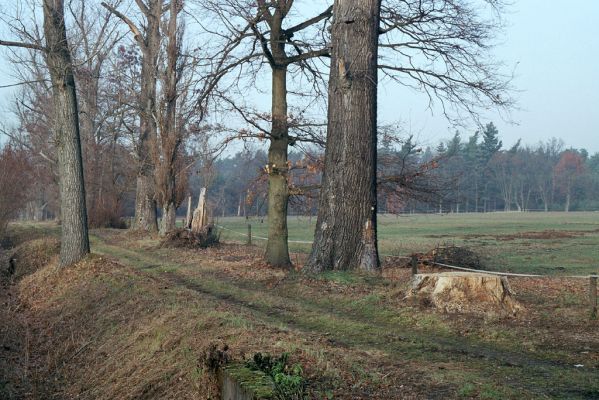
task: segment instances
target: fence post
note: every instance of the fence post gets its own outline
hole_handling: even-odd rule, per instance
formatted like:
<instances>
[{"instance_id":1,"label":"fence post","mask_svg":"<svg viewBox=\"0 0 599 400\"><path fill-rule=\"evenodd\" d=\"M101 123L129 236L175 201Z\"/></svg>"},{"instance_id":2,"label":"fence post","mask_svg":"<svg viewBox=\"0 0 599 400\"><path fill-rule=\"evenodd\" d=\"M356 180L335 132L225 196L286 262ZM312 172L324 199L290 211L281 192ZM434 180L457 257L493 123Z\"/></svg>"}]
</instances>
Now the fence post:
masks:
<instances>
[{"instance_id":1,"label":"fence post","mask_svg":"<svg viewBox=\"0 0 599 400\"><path fill-rule=\"evenodd\" d=\"M589 279L590 284L589 291L589 296L591 312L591 318L596 320L597 316L598 307L597 288L597 281L598 277L595 273L595 275L591 275Z\"/></svg>"},{"instance_id":2,"label":"fence post","mask_svg":"<svg viewBox=\"0 0 599 400\"><path fill-rule=\"evenodd\" d=\"M247 237L248 237L247 241L247 245L252 245L252 239L251 224L248 224L247 227Z\"/></svg>"},{"instance_id":3,"label":"fence post","mask_svg":"<svg viewBox=\"0 0 599 400\"><path fill-rule=\"evenodd\" d=\"M412 275L414 275L418 274L418 266L417 268L418 259L416 255L412 255L411 258Z\"/></svg>"}]
</instances>

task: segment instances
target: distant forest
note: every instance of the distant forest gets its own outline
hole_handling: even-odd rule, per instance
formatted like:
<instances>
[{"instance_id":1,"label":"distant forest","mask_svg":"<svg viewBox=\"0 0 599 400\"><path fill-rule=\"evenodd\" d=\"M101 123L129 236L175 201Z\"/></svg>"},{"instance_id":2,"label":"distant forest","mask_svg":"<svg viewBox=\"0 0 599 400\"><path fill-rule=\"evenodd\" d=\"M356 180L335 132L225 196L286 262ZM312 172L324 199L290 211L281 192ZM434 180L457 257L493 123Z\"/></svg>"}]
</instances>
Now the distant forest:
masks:
<instances>
[{"instance_id":1,"label":"distant forest","mask_svg":"<svg viewBox=\"0 0 599 400\"><path fill-rule=\"evenodd\" d=\"M433 147L421 147L409 137L402 140L382 133L378 153L378 204L380 213L434 213L514 211L590 211L599 210L599 152L592 155L585 149L566 148L562 140L555 138L533 146L522 145L520 141L510 147L505 147L495 126L491 123L469 136L463 136L459 133ZM188 168L189 187L187 193L180 193L178 215L184 215L187 196L192 195L195 203L201 187L208 187L208 202L213 216L265 216L267 208L267 178L264 169L267 163L267 152L258 146L248 145L241 151L213 159L203 157ZM291 152L289 158L291 199L289 209L290 215L316 215L318 193L322 168L322 152L316 149L312 151ZM27 201L28 205L22 213L23 218L40 220L57 217L57 185L48 168L36 168L23 160L16 160L18 151L7 146L3 151L2 162L19 166L26 173L40 176L28 190L29 194L21 193L18 201ZM99 215L91 215L90 221L103 221L103 225L119 225L119 218L133 215L135 194L126 172L126 164L111 166L123 170L104 195L111 200L105 208L94 208Z\"/></svg>"},{"instance_id":2,"label":"distant forest","mask_svg":"<svg viewBox=\"0 0 599 400\"><path fill-rule=\"evenodd\" d=\"M566 148L562 140L554 138L534 146L522 145L520 141L510 147L505 147L495 126L491 122L483 129L465 137L458 132L450 139L440 142L435 148L418 146L411 137L401 141L383 139L378 151L379 186L378 203L380 213L442 212L544 211L574 211L599 209L599 152L591 156L586 149ZM207 186L214 216L263 216L266 211L266 181L263 170L267 162L266 151L245 149L231 156L218 158L212 165L199 165L190 186L193 193L198 193L200 187ZM315 151L303 153L292 152L289 157L292 170L290 214L316 215L316 194L321 177L321 153Z\"/></svg>"}]
</instances>

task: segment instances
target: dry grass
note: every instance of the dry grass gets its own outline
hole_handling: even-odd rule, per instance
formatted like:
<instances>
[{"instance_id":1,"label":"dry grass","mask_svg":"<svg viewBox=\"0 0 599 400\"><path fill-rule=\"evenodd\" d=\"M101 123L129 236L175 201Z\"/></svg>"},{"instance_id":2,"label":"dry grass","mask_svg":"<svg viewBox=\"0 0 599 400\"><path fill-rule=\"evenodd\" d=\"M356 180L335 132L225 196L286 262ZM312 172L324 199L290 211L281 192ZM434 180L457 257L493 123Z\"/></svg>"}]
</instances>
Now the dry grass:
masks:
<instances>
[{"instance_id":1,"label":"dry grass","mask_svg":"<svg viewBox=\"0 0 599 400\"><path fill-rule=\"evenodd\" d=\"M19 366L6 380L21 374L23 383L15 398L146 399L217 399L214 377L205 364L210 348L228 346L229 357L238 361L257 352L291 353L291 362L305 366L312 398L369 399L452 398L589 398L599 395L599 386L595 379L599 368L599 325L587 319L585 282L571 280L511 280L511 285L528 311L520 318L483 318L442 314L403 299L410 270L387 265L381 277L338 273L310 277L269 268L260 261L260 249L230 244L202 250L185 250L160 247L158 241L119 231L105 230L95 232L93 243L96 254L72 268L57 270L52 261L18 283L18 309L11 309L12 337L20 335L29 340L16 339L15 347L21 346ZM5 353L0 353L0 362L7 359Z\"/></svg>"}]
</instances>

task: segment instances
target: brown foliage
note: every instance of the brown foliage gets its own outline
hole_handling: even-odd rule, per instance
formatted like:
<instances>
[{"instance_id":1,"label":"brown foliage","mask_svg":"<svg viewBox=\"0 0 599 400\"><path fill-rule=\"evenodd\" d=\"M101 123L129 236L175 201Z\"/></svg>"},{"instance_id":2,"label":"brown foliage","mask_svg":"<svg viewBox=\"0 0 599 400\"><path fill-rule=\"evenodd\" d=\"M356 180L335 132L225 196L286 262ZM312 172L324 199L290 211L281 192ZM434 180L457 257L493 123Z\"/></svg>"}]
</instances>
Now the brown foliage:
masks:
<instances>
[{"instance_id":1,"label":"brown foliage","mask_svg":"<svg viewBox=\"0 0 599 400\"><path fill-rule=\"evenodd\" d=\"M32 167L24 151L16 149L10 146L5 146L0 153L0 236L3 236L4 230L9 221L16 216L19 211L24 207L28 194L28 187L31 181Z\"/></svg>"}]
</instances>

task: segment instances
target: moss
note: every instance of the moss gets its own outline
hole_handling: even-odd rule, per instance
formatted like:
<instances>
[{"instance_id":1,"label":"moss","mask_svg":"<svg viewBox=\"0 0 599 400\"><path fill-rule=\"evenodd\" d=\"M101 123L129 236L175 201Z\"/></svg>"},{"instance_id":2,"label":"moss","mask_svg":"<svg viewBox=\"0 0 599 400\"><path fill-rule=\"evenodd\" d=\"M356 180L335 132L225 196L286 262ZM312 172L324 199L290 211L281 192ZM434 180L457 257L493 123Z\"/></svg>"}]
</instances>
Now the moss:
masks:
<instances>
[{"instance_id":1,"label":"moss","mask_svg":"<svg viewBox=\"0 0 599 400\"><path fill-rule=\"evenodd\" d=\"M224 369L224 373L229 375L238 385L246 391L252 393L255 399L270 399L274 398L274 387L271 378L262 371L252 370L243 364L234 363L229 365Z\"/></svg>"}]
</instances>

